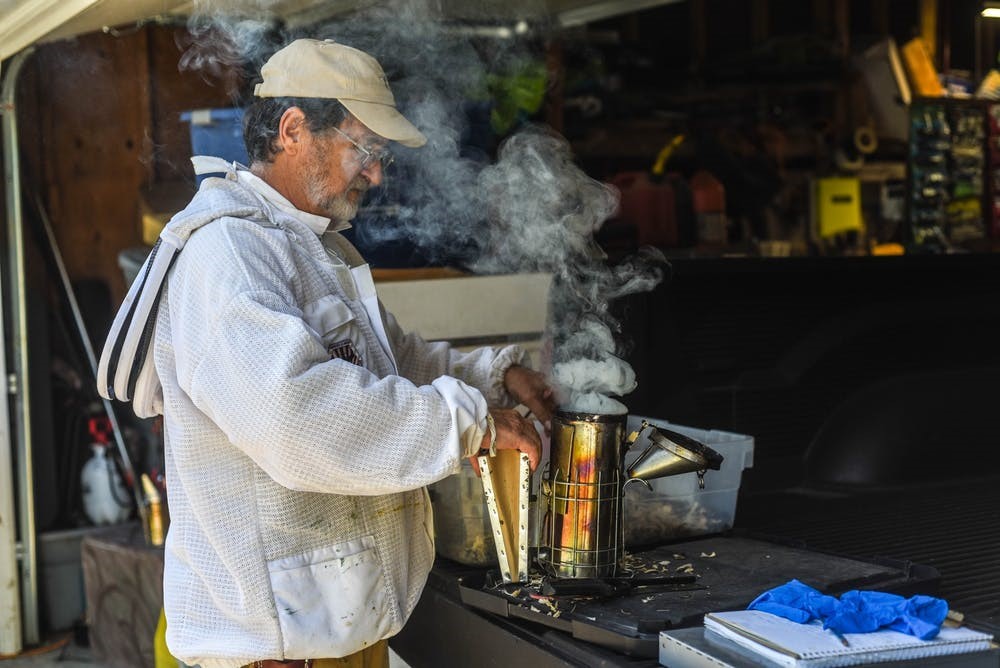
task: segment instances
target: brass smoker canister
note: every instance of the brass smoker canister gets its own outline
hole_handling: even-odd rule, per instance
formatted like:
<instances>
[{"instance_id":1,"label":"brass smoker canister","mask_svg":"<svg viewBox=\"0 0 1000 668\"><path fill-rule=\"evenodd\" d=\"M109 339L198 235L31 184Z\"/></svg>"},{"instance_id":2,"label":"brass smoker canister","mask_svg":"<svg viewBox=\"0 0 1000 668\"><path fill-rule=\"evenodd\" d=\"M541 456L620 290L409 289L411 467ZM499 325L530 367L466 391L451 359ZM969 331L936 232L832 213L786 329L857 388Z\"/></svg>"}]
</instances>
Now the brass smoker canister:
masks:
<instances>
[{"instance_id":1,"label":"brass smoker canister","mask_svg":"<svg viewBox=\"0 0 1000 668\"><path fill-rule=\"evenodd\" d=\"M707 446L686 435L642 421L641 429L626 437L627 415L597 414L557 411L552 420L549 463L543 471L540 497L541 531L537 562L550 575L563 578L606 578L620 576L625 570L621 563L624 555L623 490L628 483L638 481L649 487L648 480L697 471L700 486L704 485L703 475L707 469L720 469L724 457ZM649 444L627 469L623 466L625 453L640 435L647 432Z\"/></svg>"},{"instance_id":2,"label":"brass smoker canister","mask_svg":"<svg viewBox=\"0 0 1000 668\"><path fill-rule=\"evenodd\" d=\"M542 531L538 562L548 572L556 577L585 578L614 577L617 573L624 546L621 507L623 480L622 458L625 439L626 415L593 414L558 411L552 419L550 459L542 477Z\"/></svg>"}]
</instances>

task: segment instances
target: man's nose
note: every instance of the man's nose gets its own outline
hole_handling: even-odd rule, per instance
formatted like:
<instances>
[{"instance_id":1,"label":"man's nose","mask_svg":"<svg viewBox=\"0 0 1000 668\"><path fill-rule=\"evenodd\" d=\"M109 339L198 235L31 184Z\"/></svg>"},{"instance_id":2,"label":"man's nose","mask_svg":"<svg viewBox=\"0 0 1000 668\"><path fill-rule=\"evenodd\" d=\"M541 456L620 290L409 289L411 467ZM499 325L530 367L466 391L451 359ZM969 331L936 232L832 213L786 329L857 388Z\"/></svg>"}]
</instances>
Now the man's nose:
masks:
<instances>
[{"instance_id":1,"label":"man's nose","mask_svg":"<svg viewBox=\"0 0 1000 668\"><path fill-rule=\"evenodd\" d=\"M380 160L372 160L371 163L366 166L362 169L361 174L364 175L372 186L377 186L381 184L383 177L382 165Z\"/></svg>"}]
</instances>

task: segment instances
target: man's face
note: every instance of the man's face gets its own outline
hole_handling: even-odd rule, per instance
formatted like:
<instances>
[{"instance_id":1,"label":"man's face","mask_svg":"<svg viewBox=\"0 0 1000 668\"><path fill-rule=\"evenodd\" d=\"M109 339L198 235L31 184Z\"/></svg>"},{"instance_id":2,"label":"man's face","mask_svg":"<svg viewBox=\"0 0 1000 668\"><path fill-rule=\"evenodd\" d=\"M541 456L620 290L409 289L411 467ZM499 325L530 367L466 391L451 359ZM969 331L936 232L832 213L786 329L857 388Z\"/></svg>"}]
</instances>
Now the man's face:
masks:
<instances>
[{"instance_id":1,"label":"man's face","mask_svg":"<svg viewBox=\"0 0 1000 668\"><path fill-rule=\"evenodd\" d=\"M311 135L311 145L304 159L301 175L304 193L310 211L337 221L347 221L354 218L368 188L381 183L382 177L381 165L377 159L363 166L365 156L350 140L368 150L376 152L385 148L387 141L369 130L355 118L349 116L339 128L345 135L329 130Z\"/></svg>"}]
</instances>

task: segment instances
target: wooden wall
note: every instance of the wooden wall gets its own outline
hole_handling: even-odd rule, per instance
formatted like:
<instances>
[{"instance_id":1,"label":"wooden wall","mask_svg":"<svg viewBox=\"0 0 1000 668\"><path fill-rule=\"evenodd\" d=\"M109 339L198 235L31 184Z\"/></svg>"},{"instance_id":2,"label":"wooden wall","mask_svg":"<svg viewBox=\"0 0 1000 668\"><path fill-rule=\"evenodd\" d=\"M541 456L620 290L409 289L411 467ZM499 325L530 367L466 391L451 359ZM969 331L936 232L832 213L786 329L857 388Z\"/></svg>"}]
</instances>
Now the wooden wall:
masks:
<instances>
[{"instance_id":1,"label":"wooden wall","mask_svg":"<svg viewBox=\"0 0 1000 668\"><path fill-rule=\"evenodd\" d=\"M116 306L127 288L116 258L122 249L142 244L139 205L142 190L169 181L186 180L194 184L188 160L191 153L187 124L179 120L180 111L196 108L230 106L235 84L231 76L228 81L178 69L185 30L166 26L149 26L115 35L98 33L40 46L28 62L20 82L18 104L26 209L31 214L37 194L47 209L71 279L99 279L107 282Z\"/></svg>"}]
</instances>

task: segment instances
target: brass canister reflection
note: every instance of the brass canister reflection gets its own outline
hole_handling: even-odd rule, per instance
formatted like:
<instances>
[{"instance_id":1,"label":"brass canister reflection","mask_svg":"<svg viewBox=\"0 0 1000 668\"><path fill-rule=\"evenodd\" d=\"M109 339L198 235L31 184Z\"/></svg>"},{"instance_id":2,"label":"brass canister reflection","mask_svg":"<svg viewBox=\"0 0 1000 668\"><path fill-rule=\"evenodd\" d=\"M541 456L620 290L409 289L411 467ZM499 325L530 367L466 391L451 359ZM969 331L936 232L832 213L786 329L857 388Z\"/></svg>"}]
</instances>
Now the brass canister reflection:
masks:
<instances>
[{"instance_id":1,"label":"brass canister reflection","mask_svg":"<svg viewBox=\"0 0 1000 668\"><path fill-rule=\"evenodd\" d=\"M622 475L622 452L626 416L584 414L559 411L552 420L551 449L545 485L550 496L543 531L543 540L549 556L546 566L550 572L561 577L608 577L614 575L622 554L620 514Z\"/></svg>"}]
</instances>

